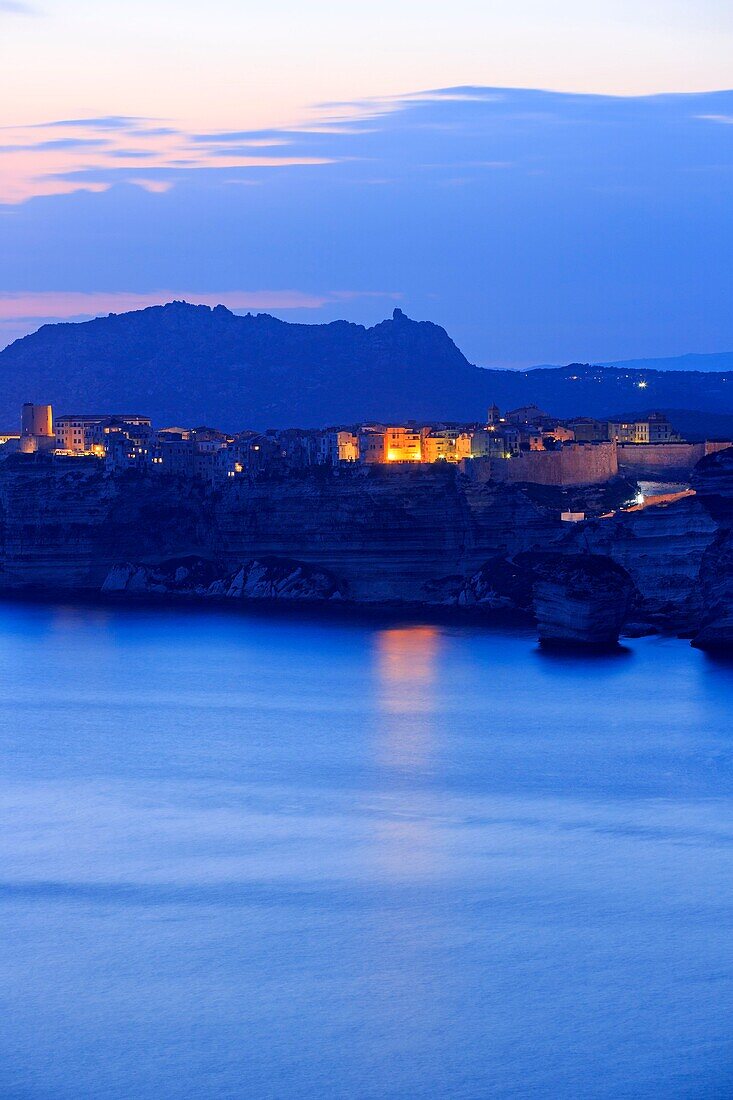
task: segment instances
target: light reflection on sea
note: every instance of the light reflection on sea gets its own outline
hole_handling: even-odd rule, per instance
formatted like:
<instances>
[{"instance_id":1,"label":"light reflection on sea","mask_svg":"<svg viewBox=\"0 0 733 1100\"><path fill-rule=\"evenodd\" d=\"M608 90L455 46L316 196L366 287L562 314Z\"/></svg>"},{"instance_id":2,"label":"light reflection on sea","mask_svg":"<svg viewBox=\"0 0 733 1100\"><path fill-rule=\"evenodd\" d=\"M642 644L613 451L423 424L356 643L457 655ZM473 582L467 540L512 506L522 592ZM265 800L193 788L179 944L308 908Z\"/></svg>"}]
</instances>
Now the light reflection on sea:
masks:
<instances>
[{"instance_id":1,"label":"light reflection on sea","mask_svg":"<svg viewBox=\"0 0 733 1100\"><path fill-rule=\"evenodd\" d=\"M641 639L628 643L626 657L546 658L526 630L155 610L8 605L0 608L0 922L0 1096L30 1098L371 1097L724 1097L733 1092L733 761L730 711L733 671L675 640Z\"/></svg>"}]
</instances>

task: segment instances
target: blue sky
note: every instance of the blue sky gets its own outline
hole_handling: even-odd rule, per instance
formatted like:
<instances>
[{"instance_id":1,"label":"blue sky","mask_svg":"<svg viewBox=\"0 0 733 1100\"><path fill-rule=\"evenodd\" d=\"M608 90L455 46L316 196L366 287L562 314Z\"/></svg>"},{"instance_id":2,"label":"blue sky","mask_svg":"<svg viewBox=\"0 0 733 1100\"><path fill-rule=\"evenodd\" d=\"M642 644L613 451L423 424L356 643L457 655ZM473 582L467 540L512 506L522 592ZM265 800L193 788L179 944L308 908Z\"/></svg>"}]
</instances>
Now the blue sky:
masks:
<instances>
[{"instance_id":1,"label":"blue sky","mask_svg":"<svg viewBox=\"0 0 733 1100\"><path fill-rule=\"evenodd\" d=\"M0 2L0 345L50 318L89 316L176 296L274 312L291 319L319 321L341 316L372 323L398 304L409 313L443 322L472 360L485 364L621 358L733 349L732 274L733 93L733 8L716 0L695 3L476 2L348 2L211 3L66 0L32 4Z\"/></svg>"}]
</instances>

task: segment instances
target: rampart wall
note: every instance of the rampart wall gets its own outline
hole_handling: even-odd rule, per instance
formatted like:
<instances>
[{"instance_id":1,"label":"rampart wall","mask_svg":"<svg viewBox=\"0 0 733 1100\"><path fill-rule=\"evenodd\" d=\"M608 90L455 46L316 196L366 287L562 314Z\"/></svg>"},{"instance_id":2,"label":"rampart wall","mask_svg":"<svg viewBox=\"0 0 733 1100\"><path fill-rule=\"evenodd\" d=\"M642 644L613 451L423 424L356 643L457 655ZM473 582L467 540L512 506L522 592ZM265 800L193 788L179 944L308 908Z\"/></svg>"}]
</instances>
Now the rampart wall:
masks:
<instances>
[{"instance_id":1,"label":"rampart wall","mask_svg":"<svg viewBox=\"0 0 733 1100\"><path fill-rule=\"evenodd\" d=\"M631 444L618 444L618 464L621 472L633 475L653 474L664 472L673 473L692 470L697 463L706 455L728 448L732 444L724 442L701 442L697 443Z\"/></svg>"},{"instance_id":2,"label":"rampart wall","mask_svg":"<svg viewBox=\"0 0 733 1100\"><path fill-rule=\"evenodd\" d=\"M581 443L566 445L554 451L525 452L509 460L491 460L489 476L491 480L512 484L531 483L553 486L571 486L601 484L616 476L619 472L616 443L585 444Z\"/></svg>"}]
</instances>

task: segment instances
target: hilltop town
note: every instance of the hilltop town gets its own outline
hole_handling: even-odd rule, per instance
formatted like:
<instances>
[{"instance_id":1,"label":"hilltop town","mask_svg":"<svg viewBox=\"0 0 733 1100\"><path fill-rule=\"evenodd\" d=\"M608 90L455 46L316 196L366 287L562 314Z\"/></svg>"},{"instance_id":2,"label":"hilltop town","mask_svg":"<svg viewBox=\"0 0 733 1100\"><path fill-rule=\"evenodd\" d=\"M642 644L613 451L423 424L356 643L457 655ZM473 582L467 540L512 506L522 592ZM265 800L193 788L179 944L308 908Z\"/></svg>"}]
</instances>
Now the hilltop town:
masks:
<instances>
[{"instance_id":1,"label":"hilltop town","mask_svg":"<svg viewBox=\"0 0 733 1100\"><path fill-rule=\"evenodd\" d=\"M632 420L558 419L531 405L503 412L493 404L483 422L338 425L321 430L293 429L228 434L211 427L156 426L143 414L58 415L47 405L25 404L19 431L0 434L0 590L7 592L77 592L129 597L291 601L511 612L532 616L544 641L589 645L612 644L622 631L684 633L710 648L733 646L733 447L725 440L684 441L661 412Z\"/></svg>"},{"instance_id":2,"label":"hilltop town","mask_svg":"<svg viewBox=\"0 0 733 1100\"><path fill-rule=\"evenodd\" d=\"M723 440L695 443L683 440L663 413L652 413L636 420L599 420L583 416L561 420L532 405L504 412L492 404L484 423L418 423L335 426L320 430L289 429L260 432L247 430L231 435L210 427L153 426L150 417L138 414L64 414L54 419L51 405L23 405L20 433L3 433L0 454L47 454L59 459L88 457L100 461L109 472L137 469L159 474L172 474L213 484L240 477L292 472L318 466L342 471L354 466L454 465L473 479L514 484L524 483L563 487L603 484L618 476L651 477L663 482L684 478L703 456L731 445Z\"/></svg>"}]
</instances>

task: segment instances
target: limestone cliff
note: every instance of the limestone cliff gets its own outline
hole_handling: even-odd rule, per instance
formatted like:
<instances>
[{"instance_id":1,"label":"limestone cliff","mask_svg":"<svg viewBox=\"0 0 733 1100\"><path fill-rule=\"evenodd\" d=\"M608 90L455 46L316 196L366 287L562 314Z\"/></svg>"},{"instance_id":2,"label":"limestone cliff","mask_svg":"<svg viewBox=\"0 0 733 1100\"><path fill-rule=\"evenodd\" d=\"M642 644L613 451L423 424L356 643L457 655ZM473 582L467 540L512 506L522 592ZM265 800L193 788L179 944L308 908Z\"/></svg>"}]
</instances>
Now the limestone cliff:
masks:
<instances>
[{"instance_id":1,"label":"limestone cliff","mask_svg":"<svg viewBox=\"0 0 733 1100\"><path fill-rule=\"evenodd\" d=\"M701 610L699 629L693 639L693 644L702 649L715 650L733 650L733 532L726 530L720 533L706 551L701 564L699 583Z\"/></svg>"},{"instance_id":2,"label":"limestone cliff","mask_svg":"<svg viewBox=\"0 0 733 1100\"><path fill-rule=\"evenodd\" d=\"M610 559L600 555L577 554L549 556L535 566L532 594L532 608L537 624L541 643L548 645L578 645L606 648L617 644L635 589L627 572Z\"/></svg>"},{"instance_id":3,"label":"limestone cliff","mask_svg":"<svg viewBox=\"0 0 733 1100\"><path fill-rule=\"evenodd\" d=\"M576 524L543 549L549 552L549 571L563 572L562 554L606 558L625 571L633 588L623 629L628 633L657 629L695 636L697 645L733 645L733 559L730 553L733 523L733 448L705 457L696 467L693 483L696 495L636 511L620 511L611 517ZM512 607L539 612L535 605L537 555L521 554L489 559L467 581L458 597L462 604L489 608ZM572 585L567 584L563 598L572 599Z\"/></svg>"},{"instance_id":4,"label":"limestone cliff","mask_svg":"<svg viewBox=\"0 0 733 1100\"><path fill-rule=\"evenodd\" d=\"M691 496L668 505L650 507L637 512L619 512L614 517L579 524L563 538L562 549L567 552L604 555L626 570L632 579L640 597L634 613L640 622L680 631L693 629L701 611L698 577L703 554L718 533L718 526L699 497Z\"/></svg>"},{"instance_id":5,"label":"limestone cliff","mask_svg":"<svg viewBox=\"0 0 733 1100\"><path fill-rule=\"evenodd\" d=\"M701 648L715 650L733 650L733 448L704 458L697 466L693 478L693 484L699 497L718 526L718 534L705 550L701 561L697 589L700 612L697 632L693 643Z\"/></svg>"},{"instance_id":6,"label":"limestone cliff","mask_svg":"<svg viewBox=\"0 0 733 1100\"><path fill-rule=\"evenodd\" d=\"M474 484L451 468L316 470L296 476L238 480L217 489L173 477L131 472L110 478L97 460L18 456L0 464L0 585L7 589L41 588L97 591L115 584L129 591L149 582L151 592L172 584L168 563L188 558L210 563L209 583L230 579L254 562L282 561L321 572L340 592L357 601L444 602L454 600L467 578L491 557L516 553L558 538L563 530L556 512L532 501L526 493L513 487ZM119 568L133 569L125 582ZM158 578L150 566L164 569Z\"/></svg>"},{"instance_id":7,"label":"limestone cliff","mask_svg":"<svg viewBox=\"0 0 733 1100\"><path fill-rule=\"evenodd\" d=\"M733 488L733 449L706 457L695 472L696 495L662 505L569 526L560 522L558 500L537 488L476 481L447 466L349 468L340 472L320 468L297 474L234 480L218 487L150 471L107 475L99 460L17 455L0 463L0 588L7 590L73 590L237 598L333 600L521 609L560 630L560 605L578 603L562 629L569 632L573 616L587 641L622 624L625 630L658 629L681 632L720 644L731 635ZM606 581L583 587L564 558L591 558L590 570L602 567ZM626 622L616 624L611 592L616 567L629 580L618 603Z\"/></svg>"},{"instance_id":8,"label":"limestone cliff","mask_svg":"<svg viewBox=\"0 0 733 1100\"><path fill-rule=\"evenodd\" d=\"M639 595L627 571L606 556L586 553L564 554L555 543L547 552L530 551L521 553L508 560L498 557L488 562L469 579L461 594L460 602L466 605L497 609L512 608L530 613L537 623L540 639L543 643L603 647L615 645L626 621L631 603Z\"/></svg>"}]
</instances>

